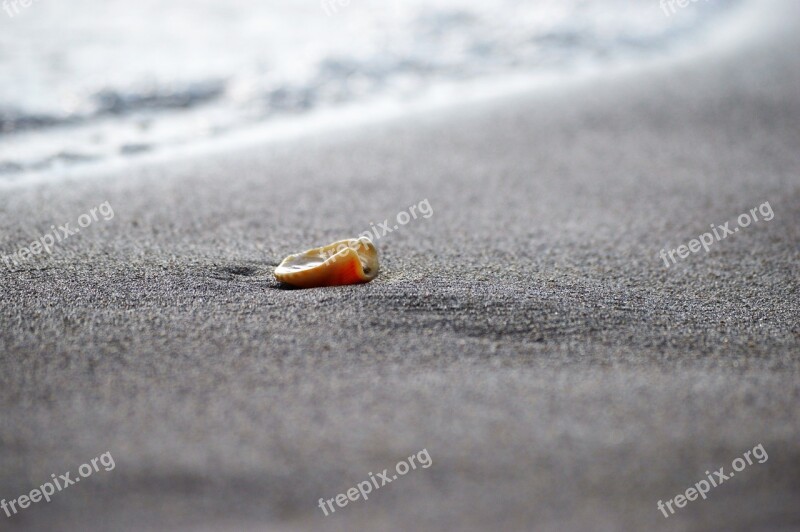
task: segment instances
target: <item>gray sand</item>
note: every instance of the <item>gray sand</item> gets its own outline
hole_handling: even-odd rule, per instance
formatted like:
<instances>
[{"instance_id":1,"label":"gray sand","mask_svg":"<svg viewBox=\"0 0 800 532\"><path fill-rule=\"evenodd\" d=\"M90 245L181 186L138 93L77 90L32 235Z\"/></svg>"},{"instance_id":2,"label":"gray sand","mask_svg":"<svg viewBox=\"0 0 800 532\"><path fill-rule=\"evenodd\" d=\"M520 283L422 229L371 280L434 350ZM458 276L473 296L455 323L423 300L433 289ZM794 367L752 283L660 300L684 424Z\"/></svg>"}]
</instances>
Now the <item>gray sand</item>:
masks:
<instances>
[{"instance_id":1,"label":"gray sand","mask_svg":"<svg viewBox=\"0 0 800 532\"><path fill-rule=\"evenodd\" d=\"M0 528L85 530L800 530L800 292L800 64L798 39L776 29L768 38L713 57L569 86L391 122L189 160L142 165L115 175L3 191L0 200L1 255L14 251L40 234L108 200L115 210L113 221L95 223L59 246L55 254L9 271L0 263L0 498L12 499L108 450L117 464L8 519L0 513ZM383 272L369 285L291 291L275 282L271 271L286 254L359 233L426 198L435 212L377 240ZM317 506L319 497L331 498L425 447L433 461L326 518ZM770 459L754 464L666 520L656 507L658 499L668 500L760 443ZM775 214L668 268L657 255L768 201ZM796 6L784 19L800 20Z\"/></svg>"}]
</instances>

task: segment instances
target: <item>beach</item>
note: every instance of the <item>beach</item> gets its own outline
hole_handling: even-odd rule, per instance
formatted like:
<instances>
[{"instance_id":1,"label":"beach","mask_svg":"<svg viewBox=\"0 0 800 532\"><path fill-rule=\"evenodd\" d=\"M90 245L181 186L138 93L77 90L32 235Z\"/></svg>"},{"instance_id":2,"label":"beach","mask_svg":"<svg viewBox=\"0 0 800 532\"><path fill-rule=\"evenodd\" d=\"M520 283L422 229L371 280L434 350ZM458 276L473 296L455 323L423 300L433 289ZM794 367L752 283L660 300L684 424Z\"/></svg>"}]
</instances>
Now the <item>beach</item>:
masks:
<instances>
[{"instance_id":1,"label":"beach","mask_svg":"<svg viewBox=\"0 0 800 532\"><path fill-rule=\"evenodd\" d=\"M68 222L81 231L33 258L0 267L0 497L13 499L105 452L113 454L115 466L0 521L15 530L792 530L800 526L800 321L800 110L799 7L777 2L784 11L769 32L713 53L408 116L197 156L135 164L99 175L0 188L1 256L7 256ZM366 284L296 291L275 281L272 271L286 255L369 231L382 260L379 277ZM318 504L425 449L432 460L327 516ZM656 504L671 499L760 444L768 456L666 517ZM726 223L738 231L674 262L658 256ZM425 201L432 213L399 223L398 214ZM94 207L100 209L85 227L79 220ZM743 212L759 218L746 226L737 221Z\"/></svg>"}]
</instances>

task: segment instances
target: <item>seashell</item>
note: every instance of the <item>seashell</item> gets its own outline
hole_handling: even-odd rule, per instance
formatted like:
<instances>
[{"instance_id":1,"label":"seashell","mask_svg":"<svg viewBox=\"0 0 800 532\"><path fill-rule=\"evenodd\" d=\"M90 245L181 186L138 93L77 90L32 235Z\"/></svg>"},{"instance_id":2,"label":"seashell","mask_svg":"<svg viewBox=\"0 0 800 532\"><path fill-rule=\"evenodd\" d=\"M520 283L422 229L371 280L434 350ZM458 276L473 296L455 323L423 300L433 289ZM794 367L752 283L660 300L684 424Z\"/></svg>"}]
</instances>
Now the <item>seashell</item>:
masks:
<instances>
[{"instance_id":1,"label":"seashell","mask_svg":"<svg viewBox=\"0 0 800 532\"><path fill-rule=\"evenodd\" d=\"M369 239L363 237L359 239L349 239L338 241L323 247L313 249L286 257L275 270L275 277L280 281L293 286L304 288L344 285L369 282L378 275L378 257L377 250Z\"/></svg>"}]
</instances>

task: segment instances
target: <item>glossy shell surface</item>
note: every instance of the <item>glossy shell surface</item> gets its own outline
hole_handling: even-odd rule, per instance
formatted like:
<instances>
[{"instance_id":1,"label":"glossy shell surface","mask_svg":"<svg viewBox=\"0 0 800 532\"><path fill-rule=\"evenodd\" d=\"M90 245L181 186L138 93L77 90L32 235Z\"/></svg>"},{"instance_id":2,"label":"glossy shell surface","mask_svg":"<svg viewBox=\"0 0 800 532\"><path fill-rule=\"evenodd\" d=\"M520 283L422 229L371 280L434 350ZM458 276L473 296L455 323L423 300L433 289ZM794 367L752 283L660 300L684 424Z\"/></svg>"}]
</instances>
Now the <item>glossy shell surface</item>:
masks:
<instances>
[{"instance_id":1,"label":"glossy shell surface","mask_svg":"<svg viewBox=\"0 0 800 532\"><path fill-rule=\"evenodd\" d=\"M275 271L276 279L290 285L303 288L344 285L369 282L378 275L378 256L376 248L367 238L341 240L325 246L290 255L284 259Z\"/></svg>"}]
</instances>

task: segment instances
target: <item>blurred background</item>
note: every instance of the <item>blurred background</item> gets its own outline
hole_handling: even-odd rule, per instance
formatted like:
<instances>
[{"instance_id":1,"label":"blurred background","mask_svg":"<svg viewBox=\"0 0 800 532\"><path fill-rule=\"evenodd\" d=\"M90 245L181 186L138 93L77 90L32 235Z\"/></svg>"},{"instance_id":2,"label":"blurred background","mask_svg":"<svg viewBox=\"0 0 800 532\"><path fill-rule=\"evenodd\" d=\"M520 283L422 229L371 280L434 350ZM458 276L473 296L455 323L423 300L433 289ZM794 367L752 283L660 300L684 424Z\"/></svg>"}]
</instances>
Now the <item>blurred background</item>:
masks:
<instances>
[{"instance_id":1,"label":"blurred background","mask_svg":"<svg viewBox=\"0 0 800 532\"><path fill-rule=\"evenodd\" d=\"M150 152L257 127L277 117L287 117L349 104L395 103L424 98L447 88L446 99L457 99L459 83L488 80L499 85L514 77L569 71L669 52L686 37L701 33L708 23L742 2L731 0L692 3L683 10L653 1L608 0L601 2L582 0L444 0L433 3L421 0L310 0L305 2L270 0L178 0L168 1L76 0L68 2L37 0L25 8L18 1L4 0L0 20L0 180L19 179L22 175Z\"/></svg>"}]
</instances>

